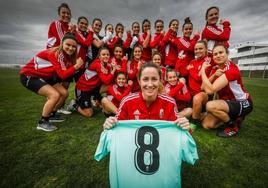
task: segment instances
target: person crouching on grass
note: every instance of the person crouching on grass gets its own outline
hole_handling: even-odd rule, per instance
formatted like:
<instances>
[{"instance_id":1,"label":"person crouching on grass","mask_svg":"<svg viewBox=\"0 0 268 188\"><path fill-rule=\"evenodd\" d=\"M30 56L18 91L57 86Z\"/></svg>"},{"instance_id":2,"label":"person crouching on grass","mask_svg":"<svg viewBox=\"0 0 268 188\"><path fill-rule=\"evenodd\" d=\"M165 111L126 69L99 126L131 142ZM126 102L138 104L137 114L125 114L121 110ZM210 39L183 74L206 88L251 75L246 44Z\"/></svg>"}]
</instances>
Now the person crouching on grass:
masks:
<instances>
[{"instance_id":1,"label":"person crouching on grass","mask_svg":"<svg viewBox=\"0 0 268 188\"><path fill-rule=\"evenodd\" d=\"M65 79L74 74L84 63L81 58L76 59L76 51L77 43L76 39L74 35L70 33L66 33L63 38L60 46L53 48L47 49L37 53L35 57L21 69L20 74L20 80L23 86L39 95L44 96L48 99L47 100L44 105L41 118L38 123L37 129L47 131L53 131L58 128L50 123L52 122L61 122L65 120L59 116L55 114L57 110L64 102L68 95L67 89L62 86L60 82Z\"/></svg>"},{"instance_id":2,"label":"person crouching on grass","mask_svg":"<svg viewBox=\"0 0 268 188\"><path fill-rule=\"evenodd\" d=\"M132 87L133 82L130 80L127 81L126 73L122 72L118 72L120 73L117 73L115 79L115 83L111 85L109 85L107 92L108 96L103 98L101 102L103 109L104 114L108 117L108 116L115 115L118 109L120 103L122 99L123 98L129 94L130 94Z\"/></svg>"},{"instance_id":3,"label":"person crouching on grass","mask_svg":"<svg viewBox=\"0 0 268 188\"><path fill-rule=\"evenodd\" d=\"M239 69L235 64L228 59L228 50L223 44L219 44L214 47L212 52L214 63L216 64L212 70L211 74L212 76L208 79L206 73L206 69L210 66L208 62L204 62L201 69L202 81L203 81L202 86L206 93L211 94L215 92L218 94L218 100L209 101L206 105L206 110L208 114L204 119L202 123L203 127L207 129L219 127L221 122L225 123L226 127L224 130L217 132L217 136L222 137L229 137L233 136L237 134L240 128L241 121L252 111L253 105L251 97L244 87L242 81Z\"/></svg>"},{"instance_id":4,"label":"person crouching on grass","mask_svg":"<svg viewBox=\"0 0 268 188\"><path fill-rule=\"evenodd\" d=\"M93 109L91 103L91 97L96 97L97 101L101 101L102 97L100 93L100 89L102 84L103 84L107 85L111 83L114 78L114 74L116 70L116 66L114 66L110 63L108 63L110 58L109 48L103 47L101 49L100 47L98 58L95 59L89 66L84 73L79 79L75 86L76 102L73 106L78 112L84 116L89 117L93 116Z\"/></svg>"}]
</instances>

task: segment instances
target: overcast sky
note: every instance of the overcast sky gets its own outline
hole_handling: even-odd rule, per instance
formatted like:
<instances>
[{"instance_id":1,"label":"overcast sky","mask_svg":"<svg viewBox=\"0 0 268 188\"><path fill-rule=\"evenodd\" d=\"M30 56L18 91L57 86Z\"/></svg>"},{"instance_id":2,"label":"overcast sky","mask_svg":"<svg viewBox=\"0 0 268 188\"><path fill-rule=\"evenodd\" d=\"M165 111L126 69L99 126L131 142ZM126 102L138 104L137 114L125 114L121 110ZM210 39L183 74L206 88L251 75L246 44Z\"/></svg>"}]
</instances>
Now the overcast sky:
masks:
<instances>
[{"instance_id":1,"label":"overcast sky","mask_svg":"<svg viewBox=\"0 0 268 188\"><path fill-rule=\"evenodd\" d=\"M159 18L165 20L165 30L170 19L177 18L182 26L185 17L189 16L194 24L194 30L201 32L205 24L205 13L207 8L211 6L218 6L220 9L220 17L230 20L231 24L231 37L230 41L231 45L248 41L253 41L257 43L268 43L268 4L267 0L161 0L78 0L74 1L68 0L64 1L48 0L0 0L0 63L24 63L37 52L45 48L46 44L48 27L53 20L57 19L57 7L63 2L68 3L72 11L72 21L76 21L78 16L86 16L91 23L94 17L100 17L103 21L103 25L110 23L115 24L121 21L125 26L127 30L133 21L141 21L147 17L152 23Z\"/></svg>"}]
</instances>

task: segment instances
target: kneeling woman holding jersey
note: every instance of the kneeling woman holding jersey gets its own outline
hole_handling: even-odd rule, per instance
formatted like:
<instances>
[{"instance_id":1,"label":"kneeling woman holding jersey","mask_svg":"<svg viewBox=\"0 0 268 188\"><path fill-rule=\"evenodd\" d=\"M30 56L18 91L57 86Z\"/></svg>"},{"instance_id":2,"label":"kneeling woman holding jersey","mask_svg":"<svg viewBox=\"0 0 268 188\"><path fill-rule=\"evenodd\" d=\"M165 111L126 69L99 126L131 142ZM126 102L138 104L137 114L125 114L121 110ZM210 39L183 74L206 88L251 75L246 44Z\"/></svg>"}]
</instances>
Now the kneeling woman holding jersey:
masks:
<instances>
[{"instance_id":1,"label":"kneeling woman holding jersey","mask_svg":"<svg viewBox=\"0 0 268 188\"><path fill-rule=\"evenodd\" d=\"M176 103L174 99L166 95L160 94L160 93L161 73L159 66L153 63L149 62L142 65L141 69L139 71L138 76L138 80L141 87L141 91L133 94L129 95L122 100L117 113L115 117L108 117L103 125L105 129L111 128L116 124L118 120L137 120L141 119L162 120L175 121L175 123L183 129L189 129L189 121L184 117L179 117Z\"/></svg>"},{"instance_id":2,"label":"kneeling woman holding jersey","mask_svg":"<svg viewBox=\"0 0 268 188\"><path fill-rule=\"evenodd\" d=\"M49 123L52 122L60 122L65 120L55 115L56 111L64 102L68 95L68 91L62 86L60 82L65 79L74 74L84 63L82 58L76 59L76 52L77 42L74 35L70 33L66 33L63 38L60 46L59 47L47 49L40 52L28 63L24 66L20 72L20 79L23 86L39 95L44 96L48 99L47 100L44 105L41 118L38 123L37 129L47 131L53 131L57 129L57 127Z\"/></svg>"}]
</instances>

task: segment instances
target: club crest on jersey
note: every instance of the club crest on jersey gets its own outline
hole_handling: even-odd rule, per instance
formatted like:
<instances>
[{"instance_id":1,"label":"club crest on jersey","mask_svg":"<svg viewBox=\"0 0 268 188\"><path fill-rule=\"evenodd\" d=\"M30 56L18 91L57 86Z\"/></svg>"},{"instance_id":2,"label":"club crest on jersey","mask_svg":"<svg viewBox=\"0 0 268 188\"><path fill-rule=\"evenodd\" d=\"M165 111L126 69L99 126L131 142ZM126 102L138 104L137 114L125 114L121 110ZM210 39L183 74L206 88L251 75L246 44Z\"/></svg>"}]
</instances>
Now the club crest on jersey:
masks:
<instances>
[{"instance_id":1,"label":"club crest on jersey","mask_svg":"<svg viewBox=\"0 0 268 188\"><path fill-rule=\"evenodd\" d=\"M164 115L164 109L161 108L159 112L159 117L162 119Z\"/></svg>"},{"instance_id":2,"label":"club crest on jersey","mask_svg":"<svg viewBox=\"0 0 268 188\"><path fill-rule=\"evenodd\" d=\"M139 117L140 113L138 109L136 111L135 110L133 114L135 118L135 120L139 120Z\"/></svg>"}]
</instances>

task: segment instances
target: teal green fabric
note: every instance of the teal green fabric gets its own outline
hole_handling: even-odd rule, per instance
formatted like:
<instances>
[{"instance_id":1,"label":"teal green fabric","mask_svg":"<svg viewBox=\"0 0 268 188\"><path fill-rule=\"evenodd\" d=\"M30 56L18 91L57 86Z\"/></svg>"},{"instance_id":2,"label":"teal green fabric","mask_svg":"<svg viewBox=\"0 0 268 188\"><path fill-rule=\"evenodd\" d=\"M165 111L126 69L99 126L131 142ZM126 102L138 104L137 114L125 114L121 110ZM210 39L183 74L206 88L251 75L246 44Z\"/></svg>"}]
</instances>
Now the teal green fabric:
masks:
<instances>
[{"instance_id":1,"label":"teal green fabric","mask_svg":"<svg viewBox=\"0 0 268 188\"><path fill-rule=\"evenodd\" d=\"M150 188L165 187L169 188L176 187L181 187L181 163L184 161L193 165L198 158L197 150L195 142L189 132L181 129L171 122L169 121L147 120L129 120L125 121L119 121L113 129L103 131L101 135L100 140L94 157L98 162L110 152L109 176L110 182L110 186L113 188Z\"/></svg>"}]
</instances>

